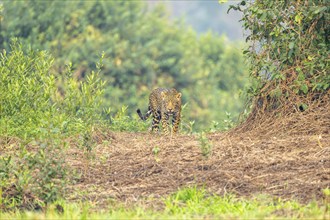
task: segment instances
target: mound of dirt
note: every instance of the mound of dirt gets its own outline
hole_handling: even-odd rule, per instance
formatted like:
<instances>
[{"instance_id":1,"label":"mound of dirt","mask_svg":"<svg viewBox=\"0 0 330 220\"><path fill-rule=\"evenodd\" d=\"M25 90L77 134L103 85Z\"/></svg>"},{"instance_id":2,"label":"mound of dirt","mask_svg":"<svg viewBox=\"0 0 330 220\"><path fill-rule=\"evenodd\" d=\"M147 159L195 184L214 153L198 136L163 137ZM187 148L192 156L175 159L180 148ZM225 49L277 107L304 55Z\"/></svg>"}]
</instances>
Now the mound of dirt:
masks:
<instances>
[{"instance_id":1,"label":"mound of dirt","mask_svg":"<svg viewBox=\"0 0 330 220\"><path fill-rule=\"evenodd\" d=\"M303 203L322 198L322 190L330 186L330 135L292 135L286 136L280 135L252 136L248 133L216 133L208 135L209 142L213 145L209 158L203 157L201 149L201 143L197 136L181 135L170 137L166 137L154 134L142 133L130 133L120 132L109 135L106 142L100 141L89 156L94 157L90 159L78 149L70 148L68 162L81 173L81 178L71 186L67 198L72 201L81 200L93 201L97 206L106 206L112 198L125 202L133 202L150 198L156 198L165 196L181 188L189 186L203 186L211 192L220 195L231 193L241 196L249 196L257 194L267 194L285 199L296 199Z\"/></svg>"}]
</instances>

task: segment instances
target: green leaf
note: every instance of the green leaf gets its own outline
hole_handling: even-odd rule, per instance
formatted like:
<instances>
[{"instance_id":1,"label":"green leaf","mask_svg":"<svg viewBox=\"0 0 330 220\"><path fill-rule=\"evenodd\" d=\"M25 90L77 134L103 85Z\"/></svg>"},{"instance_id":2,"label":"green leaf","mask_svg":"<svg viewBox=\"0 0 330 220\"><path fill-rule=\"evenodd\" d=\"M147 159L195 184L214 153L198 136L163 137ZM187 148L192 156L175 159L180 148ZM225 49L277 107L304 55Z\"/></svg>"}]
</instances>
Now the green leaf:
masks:
<instances>
[{"instance_id":1,"label":"green leaf","mask_svg":"<svg viewBox=\"0 0 330 220\"><path fill-rule=\"evenodd\" d=\"M300 86L300 90L305 94L309 93L308 92L308 88L307 84L303 84Z\"/></svg>"}]
</instances>

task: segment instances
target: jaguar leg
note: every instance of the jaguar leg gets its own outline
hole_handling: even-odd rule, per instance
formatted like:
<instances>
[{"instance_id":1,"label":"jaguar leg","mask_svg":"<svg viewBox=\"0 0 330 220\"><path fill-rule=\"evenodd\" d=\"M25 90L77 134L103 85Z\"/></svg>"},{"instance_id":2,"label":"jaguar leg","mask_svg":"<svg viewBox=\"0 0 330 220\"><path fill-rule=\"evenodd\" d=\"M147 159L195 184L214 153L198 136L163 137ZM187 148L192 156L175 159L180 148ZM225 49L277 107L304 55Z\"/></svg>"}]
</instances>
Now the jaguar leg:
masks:
<instances>
[{"instance_id":1,"label":"jaguar leg","mask_svg":"<svg viewBox=\"0 0 330 220\"><path fill-rule=\"evenodd\" d=\"M155 111L153 115L152 128L151 130L154 131L158 132L159 128L159 124L161 119L161 115L159 111Z\"/></svg>"},{"instance_id":2,"label":"jaguar leg","mask_svg":"<svg viewBox=\"0 0 330 220\"><path fill-rule=\"evenodd\" d=\"M165 135L168 135L170 133L169 124L169 115L167 113L163 113L162 116L162 125Z\"/></svg>"},{"instance_id":3,"label":"jaguar leg","mask_svg":"<svg viewBox=\"0 0 330 220\"><path fill-rule=\"evenodd\" d=\"M177 133L178 131L181 118L180 117L180 113L177 113L173 115L172 121L172 125L173 133Z\"/></svg>"}]
</instances>

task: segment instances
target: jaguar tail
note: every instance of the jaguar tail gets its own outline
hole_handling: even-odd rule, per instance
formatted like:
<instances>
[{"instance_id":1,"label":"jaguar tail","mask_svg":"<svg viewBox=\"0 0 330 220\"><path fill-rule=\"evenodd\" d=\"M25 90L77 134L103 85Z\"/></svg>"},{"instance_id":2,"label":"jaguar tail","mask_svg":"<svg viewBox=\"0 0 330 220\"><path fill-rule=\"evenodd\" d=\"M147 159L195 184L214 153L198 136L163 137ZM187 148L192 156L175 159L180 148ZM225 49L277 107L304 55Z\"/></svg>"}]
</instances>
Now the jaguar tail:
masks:
<instances>
[{"instance_id":1,"label":"jaguar tail","mask_svg":"<svg viewBox=\"0 0 330 220\"><path fill-rule=\"evenodd\" d=\"M147 119L151 114L152 112L150 108L149 108L146 114L143 116L141 110L139 109L137 109L137 112L140 118L145 121L146 119L147 121Z\"/></svg>"}]
</instances>

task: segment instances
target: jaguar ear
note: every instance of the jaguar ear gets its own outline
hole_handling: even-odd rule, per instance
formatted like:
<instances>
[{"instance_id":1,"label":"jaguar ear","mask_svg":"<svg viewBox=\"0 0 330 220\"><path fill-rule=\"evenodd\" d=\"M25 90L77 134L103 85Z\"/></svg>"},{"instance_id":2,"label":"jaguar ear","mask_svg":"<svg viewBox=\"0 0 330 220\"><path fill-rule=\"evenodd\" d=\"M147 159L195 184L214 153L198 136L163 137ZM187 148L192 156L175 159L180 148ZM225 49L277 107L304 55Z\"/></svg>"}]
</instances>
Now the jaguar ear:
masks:
<instances>
[{"instance_id":1,"label":"jaguar ear","mask_svg":"<svg viewBox=\"0 0 330 220\"><path fill-rule=\"evenodd\" d=\"M180 100L182 95L183 94L179 93L177 95L177 99Z\"/></svg>"},{"instance_id":2,"label":"jaguar ear","mask_svg":"<svg viewBox=\"0 0 330 220\"><path fill-rule=\"evenodd\" d=\"M162 99L165 100L166 95L164 91L162 91L161 94Z\"/></svg>"}]
</instances>

